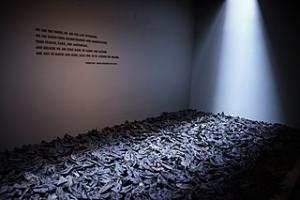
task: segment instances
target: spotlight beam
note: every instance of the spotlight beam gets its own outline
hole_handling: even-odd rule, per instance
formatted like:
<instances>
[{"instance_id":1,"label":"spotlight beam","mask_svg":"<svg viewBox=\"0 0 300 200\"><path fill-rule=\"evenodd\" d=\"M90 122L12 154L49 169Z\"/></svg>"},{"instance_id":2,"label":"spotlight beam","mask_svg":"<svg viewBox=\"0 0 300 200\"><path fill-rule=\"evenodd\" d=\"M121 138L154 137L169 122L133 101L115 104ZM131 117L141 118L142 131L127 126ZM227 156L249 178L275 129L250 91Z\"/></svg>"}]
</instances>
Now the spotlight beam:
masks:
<instances>
[{"instance_id":1,"label":"spotlight beam","mask_svg":"<svg viewBox=\"0 0 300 200\"><path fill-rule=\"evenodd\" d=\"M221 56L218 64L219 68L217 79L217 85L215 94L213 112L225 112L232 115L237 115L252 119L263 120L273 122L280 122L280 112L278 99L272 73L272 68L268 53L264 36L264 30L261 21L260 11L256 0L227 0L225 11L225 21L223 29L223 38L221 48Z\"/></svg>"}]
</instances>

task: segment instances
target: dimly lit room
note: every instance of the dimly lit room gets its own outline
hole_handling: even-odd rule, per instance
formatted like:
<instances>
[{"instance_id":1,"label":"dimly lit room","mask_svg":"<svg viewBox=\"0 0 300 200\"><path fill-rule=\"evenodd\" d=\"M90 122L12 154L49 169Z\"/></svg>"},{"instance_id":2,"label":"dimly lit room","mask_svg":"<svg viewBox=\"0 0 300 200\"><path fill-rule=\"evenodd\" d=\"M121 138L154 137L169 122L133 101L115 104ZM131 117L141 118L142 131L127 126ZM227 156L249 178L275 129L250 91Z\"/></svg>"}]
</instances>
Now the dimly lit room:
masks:
<instances>
[{"instance_id":1,"label":"dimly lit room","mask_svg":"<svg viewBox=\"0 0 300 200\"><path fill-rule=\"evenodd\" d=\"M1 60L0 71L0 200L21 199L71 200L82 199L167 200L171 199L204 200L300 200L300 53L299 25L300 13L295 1L243 0L22 0L11 0L1 2L0 23Z\"/></svg>"}]
</instances>

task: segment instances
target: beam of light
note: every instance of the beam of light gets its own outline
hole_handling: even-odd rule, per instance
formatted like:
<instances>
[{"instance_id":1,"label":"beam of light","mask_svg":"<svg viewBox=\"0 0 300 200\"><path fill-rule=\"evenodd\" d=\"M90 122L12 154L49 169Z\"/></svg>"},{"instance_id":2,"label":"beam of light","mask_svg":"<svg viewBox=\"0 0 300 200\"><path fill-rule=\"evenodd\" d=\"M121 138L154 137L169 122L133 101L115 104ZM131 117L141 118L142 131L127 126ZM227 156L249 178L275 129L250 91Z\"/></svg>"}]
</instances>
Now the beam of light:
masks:
<instances>
[{"instance_id":1,"label":"beam of light","mask_svg":"<svg viewBox=\"0 0 300 200\"><path fill-rule=\"evenodd\" d=\"M227 0L225 11L225 19L223 33L223 38L221 48L221 53L219 63L219 69L217 77L217 83L215 96L213 104L213 112L223 112L233 115L237 115L252 119L263 120L271 122L276 122L280 121L280 112L277 94L272 74L272 66L268 54L262 20L257 0Z\"/></svg>"}]
</instances>

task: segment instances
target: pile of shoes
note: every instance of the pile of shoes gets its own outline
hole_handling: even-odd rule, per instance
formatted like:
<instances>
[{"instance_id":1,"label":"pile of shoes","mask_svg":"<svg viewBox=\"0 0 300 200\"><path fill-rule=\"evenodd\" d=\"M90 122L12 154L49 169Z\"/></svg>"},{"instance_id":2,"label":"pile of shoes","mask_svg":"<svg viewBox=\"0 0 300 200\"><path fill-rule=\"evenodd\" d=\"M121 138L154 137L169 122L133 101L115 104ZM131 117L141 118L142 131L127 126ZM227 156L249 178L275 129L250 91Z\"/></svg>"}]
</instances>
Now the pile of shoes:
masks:
<instances>
[{"instance_id":1,"label":"pile of shoes","mask_svg":"<svg viewBox=\"0 0 300 200\"><path fill-rule=\"evenodd\" d=\"M126 122L120 125L92 131L74 137L67 135L49 142L44 141L38 145L26 145L12 151L0 152L0 199L120 199L233 199L232 195L228 195L233 189L229 187L239 175L251 170L258 159L267 152L271 151L278 141L299 141L299 134L296 130L283 125L254 121L236 117L227 116L223 113L217 114L198 112L194 110L187 110L173 113L163 113L160 117L146 119L142 121Z\"/></svg>"}]
</instances>

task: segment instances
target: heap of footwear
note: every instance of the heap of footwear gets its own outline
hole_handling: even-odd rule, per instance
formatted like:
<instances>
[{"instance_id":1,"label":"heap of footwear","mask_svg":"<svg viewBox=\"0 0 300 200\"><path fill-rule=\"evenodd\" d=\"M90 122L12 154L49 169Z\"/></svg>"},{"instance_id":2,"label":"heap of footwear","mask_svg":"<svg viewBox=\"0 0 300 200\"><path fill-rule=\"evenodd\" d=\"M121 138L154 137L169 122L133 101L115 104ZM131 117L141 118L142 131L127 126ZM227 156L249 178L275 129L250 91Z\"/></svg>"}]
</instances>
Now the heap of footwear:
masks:
<instances>
[{"instance_id":1,"label":"heap of footwear","mask_svg":"<svg viewBox=\"0 0 300 200\"><path fill-rule=\"evenodd\" d=\"M280 141L294 141L299 138L296 131L283 125L247 120L242 118L226 116L222 113L218 114L205 113L192 110L170 113L163 113L160 117L146 119L142 121L126 122L120 125L100 130L93 130L88 133L74 137L67 135L49 142L43 142L38 145L28 145L13 150L0 153L0 199L139 199L231 199L234 197L230 193L235 178L252 169L257 160L261 159L262 155L269 151Z\"/></svg>"}]
</instances>

